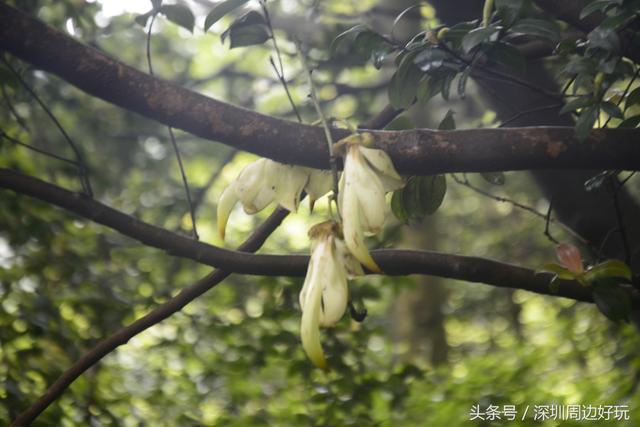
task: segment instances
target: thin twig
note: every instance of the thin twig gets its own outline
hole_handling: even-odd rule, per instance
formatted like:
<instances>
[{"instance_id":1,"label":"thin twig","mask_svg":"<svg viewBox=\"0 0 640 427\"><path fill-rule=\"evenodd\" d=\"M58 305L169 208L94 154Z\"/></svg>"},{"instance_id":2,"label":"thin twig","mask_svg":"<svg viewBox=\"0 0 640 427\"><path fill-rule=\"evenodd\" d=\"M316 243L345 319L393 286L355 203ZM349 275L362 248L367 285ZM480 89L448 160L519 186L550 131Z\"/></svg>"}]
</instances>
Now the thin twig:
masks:
<instances>
[{"instance_id":1,"label":"thin twig","mask_svg":"<svg viewBox=\"0 0 640 427\"><path fill-rule=\"evenodd\" d=\"M502 122L498 127L504 127L513 122L519 119L524 116L536 113L554 109L561 108L563 104L553 104L530 109L528 110L521 111L516 114L510 118Z\"/></svg>"},{"instance_id":2,"label":"thin twig","mask_svg":"<svg viewBox=\"0 0 640 427\"><path fill-rule=\"evenodd\" d=\"M18 124L24 131L28 133L30 132L27 125L24 120L20 116L15 109L8 95L4 83L1 87L1 92L10 113L15 119Z\"/></svg>"},{"instance_id":3,"label":"thin twig","mask_svg":"<svg viewBox=\"0 0 640 427\"><path fill-rule=\"evenodd\" d=\"M199 240L195 216L195 211L187 178L180 153L172 127L167 127L171 143L175 153L187 198L188 205L193 228L194 239ZM153 12L147 33L146 44L146 51L147 63L150 75L154 75L152 64L151 51L151 41L152 29L157 13Z\"/></svg>"},{"instance_id":4,"label":"thin twig","mask_svg":"<svg viewBox=\"0 0 640 427\"><path fill-rule=\"evenodd\" d=\"M286 95L299 122L302 123L302 119L289 90L285 77L282 57L273 28L269 12L266 6L266 0L260 0L260 4L269 30L273 45L279 65L279 70L271 55L269 59L272 66L277 76L285 91Z\"/></svg>"},{"instance_id":5,"label":"thin twig","mask_svg":"<svg viewBox=\"0 0 640 427\"><path fill-rule=\"evenodd\" d=\"M559 241L552 236L550 230L551 215L552 211L553 203L553 198L551 198L549 202L549 205L545 219L545 226L544 235L551 241L556 244L559 244Z\"/></svg>"},{"instance_id":6,"label":"thin twig","mask_svg":"<svg viewBox=\"0 0 640 427\"><path fill-rule=\"evenodd\" d=\"M581 236L575 231L563 223L555 220L554 218L547 218L548 213L546 214L540 212L534 208L523 204L509 198L498 196L477 187L472 184L465 176L464 179L460 179L456 174L451 174L455 182L468 188L477 193L496 201L510 204L517 208L521 209L530 213L549 222L556 223L562 227L566 231L582 243L587 244L589 243L585 238Z\"/></svg>"},{"instance_id":7,"label":"thin twig","mask_svg":"<svg viewBox=\"0 0 640 427\"><path fill-rule=\"evenodd\" d=\"M75 161L58 155L39 148L29 144L24 143L13 137L7 134L4 130L0 129L0 138L3 138L10 142L14 144L28 149L43 155L65 162L74 165L76 168L79 164Z\"/></svg>"},{"instance_id":8,"label":"thin twig","mask_svg":"<svg viewBox=\"0 0 640 427\"><path fill-rule=\"evenodd\" d=\"M627 85L623 94L617 102L616 105L620 107L621 104L626 98L633 84L640 74L640 67L637 67L636 71L631 79ZM605 127L606 128L608 124L613 117L614 116L609 116L605 122L603 127ZM626 109L626 104L625 106L625 111Z\"/></svg>"},{"instance_id":9,"label":"thin twig","mask_svg":"<svg viewBox=\"0 0 640 427\"><path fill-rule=\"evenodd\" d=\"M631 251L627 235L625 226L622 215L622 211L619 200L618 193L619 187L616 188L617 178L611 175L608 179L609 187L612 195L616 217L625 255L625 260L627 265L631 265Z\"/></svg>"},{"instance_id":10,"label":"thin twig","mask_svg":"<svg viewBox=\"0 0 640 427\"><path fill-rule=\"evenodd\" d=\"M2 56L0 56L2 61L12 73L23 87L34 99L38 103L66 140L74 153L77 161L77 168L79 173L81 185L85 194L89 197L93 197L93 191L88 176L88 169L81 152L64 128L52 112L31 87L22 77L12 65Z\"/></svg>"},{"instance_id":11,"label":"thin twig","mask_svg":"<svg viewBox=\"0 0 640 427\"><path fill-rule=\"evenodd\" d=\"M318 100L315 84L312 77L312 71L308 63L306 55L299 42L295 42L300 55L302 64L305 71L307 73L310 90L309 95L315 107L317 113L321 121L324 131L328 147L330 165L333 178L333 193L334 200L338 200L339 189L337 163L333 147L333 139L329 125Z\"/></svg>"}]
</instances>

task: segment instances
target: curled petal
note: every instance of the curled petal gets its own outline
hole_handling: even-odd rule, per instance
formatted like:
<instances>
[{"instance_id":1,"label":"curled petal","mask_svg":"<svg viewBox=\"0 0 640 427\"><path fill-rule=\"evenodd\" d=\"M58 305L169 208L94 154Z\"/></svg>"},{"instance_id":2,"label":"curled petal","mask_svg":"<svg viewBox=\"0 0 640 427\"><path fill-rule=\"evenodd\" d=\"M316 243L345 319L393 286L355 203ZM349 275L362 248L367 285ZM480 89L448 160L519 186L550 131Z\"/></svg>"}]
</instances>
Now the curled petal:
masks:
<instances>
[{"instance_id":1,"label":"curled petal","mask_svg":"<svg viewBox=\"0 0 640 427\"><path fill-rule=\"evenodd\" d=\"M278 165L272 169L273 176L268 177L274 184L275 198L280 205L291 212L297 212L302 191L308 180L308 175L307 168L281 164L272 162Z\"/></svg>"},{"instance_id":2,"label":"curled petal","mask_svg":"<svg viewBox=\"0 0 640 427\"><path fill-rule=\"evenodd\" d=\"M256 213L263 209L275 198L275 192L267 185L266 175L267 159L259 159L244 168L235 180L234 185L236 195L242 204L245 210L249 214Z\"/></svg>"},{"instance_id":3,"label":"curled petal","mask_svg":"<svg viewBox=\"0 0 640 427\"><path fill-rule=\"evenodd\" d=\"M361 146L360 145L359 150L370 165L375 169L381 180L384 187L384 192L394 191L404 186L404 182L395 169L391 160L387 154L383 150L368 148Z\"/></svg>"},{"instance_id":4,"label":"curled petal","mask_svg":"<svg viewBox=\"0 0 640 427\"><path fill-rule=\"evenodd\" d=\"M342 239L335 239L336 251L336 255L345 268L348 278L351 279L355 277L364 275L364 270L363 272L362 266L358 261L349 251L347 247Z\"/></svg>"},{"instance_id":5,"label":"curled petal","mask_svg":"<svg viewBox=\"0 0 640 427\"><path fill-rule=\"evenodd\" d=\"M384 224L389 209L385 199L385 193L383 185L379 177L367 164L361 155L357 150L352 156L350 171L352 184L348 191L354 192L357 196L360 207L361 217L361 222L364 232L372 233L374 234L380 232Z\"/></svg>"},{"instance_id":6,"label":"curled petal","mask_svg":"<svg viewBox=\"0 0 640 427\"><path fill-rule=\"evenodd\" d=\"M342 261L338 256L334 246L330 254L331 260L327 265L323 266L323 270L322 274L323 278L322 303L321 310L320 325L324 327L334 326L343 316L346 310L348 299L348 294L347 273ZM332 237L332 246L334 239Z\"/></svg>"},{"instance_id":7,"label":"curled petal","mask_svg":"<svg viewBox=\"0 0 640 427\"><path fill-rule=\"evenodd\" d=\"M313 206L314 202L329 192L332 187L332 176L331 171L312 169L310 167L308 171L309 177L305 190L309 196L311 205Z\"/></svg>"},{"instance_id":8,"label":"curled petal","mask_svg":"<svg viewBox=\"0 0 640 427\"><path fill-rule=\"evenodd\" d=\"M358 197L356 191L358 190L354 183L346 164L345 163L344 182L343 190L341 193L341 212L343 220L343 231L345 244L354 257L373 272L382 273L382 271L372 258L364 242L363 228L361 216L361 209Z\"/></svg>"},{"instance_id":9,"label":"curled petal","mask_svg":"<svg viewBox=\"0 0 640 427\"><path fill-rule=\"evenodd\" d=\"M300 297L300 301L302 310L301 333L301 337L303 348L310 359L319 369L327 370L327 365L320 341L320 333L319 329L320 325L322 296L323 287L322 278L323 267L329 255L324 246L329 242L324 241L317 250L319 251L313 253Z\"/></svg>"},{"instance_id":10,"label":"curled petal","mask_svg":"<svg viewBox=\"0 0 640 427\"><path fill-rule=\"evenodd\" d=\"M223 192L218 202L217 207L217 217L218 233L222 240L224 240L226 227L230 213L238 200L235 192L233 186L228 186Z\"/></svg>"}]
</instances>

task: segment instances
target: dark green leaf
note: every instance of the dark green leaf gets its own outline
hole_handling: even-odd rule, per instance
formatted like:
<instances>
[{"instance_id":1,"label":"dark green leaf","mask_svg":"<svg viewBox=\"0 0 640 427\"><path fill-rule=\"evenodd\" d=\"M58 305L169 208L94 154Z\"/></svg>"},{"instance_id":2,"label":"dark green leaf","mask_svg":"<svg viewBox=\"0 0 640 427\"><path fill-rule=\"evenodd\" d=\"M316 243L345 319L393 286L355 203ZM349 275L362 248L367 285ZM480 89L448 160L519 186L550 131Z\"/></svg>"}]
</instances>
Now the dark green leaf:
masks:
<instances>
[{"instance_id":1,"label":"dark green leaf","mask_svg":"<svg viewBox=\"0 0 640 427\"><path fill-rule=\"evenodd\" d=\"M588 191L592 191L601 188L607 178L611 176L611 171L605 171L601 172L585 181L584 185L587 192Z\"/></svg>"},{"instance_id":2,"label":"dark green leaf","mask_svg":"<svg viewBox=\"0 0 640 427\"><path fill-rule=\"evenodd\" d=\"M579 18L581 20L596 12L605 12L609 8L616 5L614 1L608 0L603 0L599 1L594 1L583 8L580 13Z\"/></svg>"},{"instance_id":3,"label":"dark green leaf","mask_svg":"<svg viewBox=\"0 0 640 427\"><path fill-rule=\"evenodd\" d=\"M223 17L234 10L248 2L248 0L227 0L216 3L216 4L206 17L204 27L205 32L214 24Z\"/></svg>"},{"instance_id":4,"label":"dark green leaf","mask_svg":"<svg viewBox=\"0 0 640 427\"><path fill-rule=\"evenodd\" d=\"M350 28L336 36L333 40L330 47L330 51L332 56L340 49L342 45L348 41L353 41L357 35L364 31L368 31L368 28L364 24L360 24Z\"/></svg>"},{"instance_id":5,"label":"dark green leaf","mask_svg":"<svg viewBox=\"0 0 640 427\"><path fill-rule=\"evenodd\" d=\"M505 175L501 172L483 172L485 173L481 173L482 178L488 182L493 185L504 185L504 184L506 180Z\"/></svg>"},{"instance_id":6,"label":"dark green leaf","mask_svg":"<svg viewBox=\"0 0 640 427\"><path fill-rule=\"evenodd\" d=\"M474 29L464 36L462 40L462 46L464 51L468 53L474 48L480 44L486 42L490 41L494 41L500 28L493 26L488 26Z\"/></svg>"},{"instance_id":7,"label":"dark green leaf","mask_svg":"<svg viewBox=\"0 0 640 427\"><path fill-rule=\"evenodd\" d=\"M151 17L153 12L152 11L139 15L137 15L134 19L134 21L138 24L143 27L145 27L147 23L149 18Z\"/></svg>"},{"instance_id":8,"label":"dark green leaf","mask_svg":"<svg viewBox=\"0 0 640 427\"><path fill-rule=\"evenodd\" d=\"M630 107L637 104L640 104L640 87L638 87L631 91L625 100L625 107L624 109L625 111Z\"/></svg>"},{"instance_id":9,"label":"dark green leaf","mask_svg":"<svg viewBox=\"0 0 640 427\"><path fill-rule=\"evenodd\" d=\"M247 46L262 44L270 38L264 17L259 13L255 11L251 11L236 20L231 25L221 36L222 42L228 37L230 40L230 48L242 47Z\"/></svg>"},{"instance_id":10,"label":"dark green leaf","mask_svg":"<svg viewBox=\"0 0 640 427\"><path fill-rule=\"evenodd\" d=\"M611 320L615 322L628 321L631 313L631 300L629 294L617 284L615 280L606 280L593 286L593 293L594 301L602 313Z\"/></svg>"},{"instance_id":11,"label":"dark green leaf","mask_svg":"<svg viewBox=\"0 0 640 427\"><path fill-rule=\"evenodd\" d=\"M456 126L455 121L453 116L456 113L451 110L448 110L443 119L440 123L438 127L439 130L452 130L456 129Z\"/></svg>"},{"instance_id":12,"label":"dark green leaf","mask_svg":"<svg viewBox=\"0 0 640 427\"><path fill-rule=\"evenodd\" d=\"M587 138L593 127L593 126L597 119L598 115L598 108L595 106L590 106L582 111L576 123L576 135L579 140L583 140Z\"/></svg>"},{"instance_id":13,"label":"dark green leaf","mask_svg":"<svg viewBox=\"0 0 640 427\"><path fill-rule=\"evenodd\" d=\"M442 66L444 61L447 57L447 54L443 51L439 49L435 48L428 48L419 52L415 57L414 62L421 70L426 72L431 70L436 69Z\"/></svg>"},{"instance_id":14,"label":"dark green leaf","mask_svg":"<svg viewBox=\"0 0 640 427\"><path fill-rule=\"evenodd\" d=\"M436 212L443 200L446 193L446 180L443 174L433 176L422 176L410 178L405 187L403 198L404 206L410 219L418 220L422 220L425 215L430 215Z\"/></svg>"},{"instance_id":15,"label":"dark green leaf","mask_svg":"<svg viewBox=\"0 0 640 427\"><path fill-rule=\"evenodd\" d=\"M167 19L176 24L192 32L193 32L194 22L195 24L195 18L193 14L190 9L183 5L177 4L172 5L164 5L159 8L159 12L167 17Z\"/></svg>"},{"instance_id":16,"label":"dark green leaf","mask_svg":"<svg viewBox=\"0 0 640 427\"><path fill-rule=\"evenodd\" d=\"M413 64L413 60L418 52L411 52L402 58L398 69L391 79L388 90L388 94L391 105L396 108L405 108L411 105L415 98L418 84L422 76L421 71Z\"/></svg>"},{"instance_id":17,"label":"dark green leaf","mask_svg":"<svg viewBox=\"0 0 640 427\"><path fill-rule=\"evenodd\" d=\"M495 42L487 53L489 59L495 62L501 63L519 72L524 72L526 65L526 59L517 47L505 42Z\"/></svg>"},{"instance_id":18,"label":"dark green leaf","mask_svg":"<svg viewBox=\"0 0 640 427\"><path fill-rule=\"evenodd\" d=\"M603 49L607 51L616 52L620 50L620 41L615 28L604 28L601 26L597 27L588 34L589 46L591 48L599 48Z\"/></svg>"},{"instance_id":19,"label":"dark green leaf","mask_svg":"<svg viewBox=\"0 0 640 427\"><path fill-rule=\"evenodd\" d=\"M550 21L538 19L524 19L517 22L511 29L512 32L545 38L555 42L559 41L560 37L560 31L557 25Z\"/></svg>"},{"instance_id":20,"label":"dark green leaf","mask_svg":"<svg viewBox=\"0 0 640 427\"><path fill-rule=\"evenodd\" d=\"M497 12L503 24L508 27L512 25L522 14L525 4L524 0L496 0L496 4L495 2Z\"/></svg>"},{"instance_id":21,"label":"dark green leaf","mask_svg":"<svg viewBox=\"0 0 640 427\"><path fill-rule=\"evenodd\" d=\"M477 27L477 21L473 22L465 22L459 23L451 27L446 33L443 37L443 41L446 42L451 43L452 47L455 49L459 48L464 37L472 30Z\"/></svg>"},{"instance_id":22,"label":"dark green leaf","mask_svg":"<svg viewBox=\"0 0 640 427\"><path fill-rule=\"evenodd\" d=\"M575 111L575 110L586 107L593 104L593 98L589 96L582 96L573 99L565 104L561 110L560 110L559 114L564 114Z\"/></svg>"},{"instance_id":23,"label":"dark green leaf","mask_svg":"<svg viewBox=\"0 0 640 427\"><path fill-rule=\"evenodd\" d=\"M625 120L618 125L618 128L633 128L638 127L638 124L640 124L640 115L636 115L629 118Z\"/></svg>"},{"instance_id":24,"label":"dark green leaf","mask_svg":"<svg viewBox=\"0 0 640 427\"><path fill-rule=\"evenodd\" d=\"M632 277L631 269L623 261L612 259L603 262L592 267L584 274L585 279L590 282L593 282L604 278L611 277L623 278L631 281Z\"/></svg>"},{"instance_id":25,"label":"dark green leaf","mask_svg":"<svg viewBox=\"0 0 640 427\"><path fill-rule=\"evenodd\" d=\"M456 75L456 73L447 73L442 81L442 85L441 90L443 99L448 101L449 99L450 88L453 81Z\"/></svg>"},{"instance_id":26,"label":"dark green leaf","mask_svg":"<svg viewBox=\"0 0 640 427\"><path fill-rule=\"evenodd\" d=\"M604 102L600 104L600 106L605 113L612 117L621 119L623 118L623 114L619 107L615 104L611 102Z\"/></svg>"},{"instance_id":27,"label":"dark green leaf","mask_svg":"<svg viewBox=\"0 0 640 427\"><path fill-rule=\"evenodd\" d=\"M461 73L459 78L457 87L458 91L458 96L462 99L464 99L466 94L466 86L471 69L470 67L467 67L464 72Z\"/></svg>"}]
</instances>

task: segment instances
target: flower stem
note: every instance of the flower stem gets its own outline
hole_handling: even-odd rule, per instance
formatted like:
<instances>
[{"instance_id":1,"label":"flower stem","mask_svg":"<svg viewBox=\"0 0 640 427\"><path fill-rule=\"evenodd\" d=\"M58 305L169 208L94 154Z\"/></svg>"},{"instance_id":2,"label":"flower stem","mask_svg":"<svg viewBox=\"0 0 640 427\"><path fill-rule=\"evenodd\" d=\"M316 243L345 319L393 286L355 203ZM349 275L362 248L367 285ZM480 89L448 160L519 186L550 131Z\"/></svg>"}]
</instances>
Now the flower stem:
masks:
<instances>
[{"instance_id":1,"label":"flower stem","mask_svg":"<svg viewBox=\"0 0 640 427\"><path fill-rule=\"evenodd\" d=\"M330 166L333 178L333 198L337 203L339 189L337 163L333 145L334 144L329 125L317 97L316 87L312 77L312 69L310 68L306 54L297 40L296 42L297 48L300 54L302 65L307 75L310 88L309 96L313 103L323 127L328 147Z\"/></svg>"}]
</instances>

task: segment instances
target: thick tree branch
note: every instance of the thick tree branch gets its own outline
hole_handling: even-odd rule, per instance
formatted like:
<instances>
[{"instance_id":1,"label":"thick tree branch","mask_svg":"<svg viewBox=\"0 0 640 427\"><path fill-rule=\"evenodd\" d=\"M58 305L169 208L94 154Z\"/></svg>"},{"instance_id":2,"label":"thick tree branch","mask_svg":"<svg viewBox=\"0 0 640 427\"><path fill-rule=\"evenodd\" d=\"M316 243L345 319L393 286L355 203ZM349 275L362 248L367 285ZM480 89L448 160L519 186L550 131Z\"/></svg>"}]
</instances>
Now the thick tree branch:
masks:
<instances>
[{"instance_id":1,"label":"thick tree branch","mask_svg":"<svg viewBox=\"0 0 640 427\"><path fill-rule=\"evenodd\" d=\"M305 276L309 256L297 255L258 255L219 248L146 223L93 200L37 179L5 169L0 169L0 187L9 189L55 205L113 229L127 236L174 255L237 273L271 276ZM551 292L548 285L549 275L536 275L533 270L484 258L463 256L424 251L406 250L374 250L371 254L387 275L424 274L486 284L493 286L527 290L535 293L560 296L580 301L592 302L591 292L575 282L563 282L558 293Z\"/></svg>"},{"instance_id":2,"label":"thick tree branch","mask_svg":"<svg viewBox=\"0 0 640 427\"><path fill-rule=\"evenodd\" d=\"M328 155L322 128L277 119L217 101L134 69L86 45L5 4L0 2L0 48L37 67L56 74L87 93L170 126L181 129L203 138L213 140L283 162L328 169ZM448 172L473 172L534 169L583 169L590 168L640 170L640 152L635 143L640 133L637 129L595 130L586 141L577 141L572 128L512 128L439 131L422 129L406 131L374 131L376 144L389 153L399 171L406 174L430 174ZM349 134L345 129L334 129L334 139L339 139Z\"/></svg>"}]
</instances>

